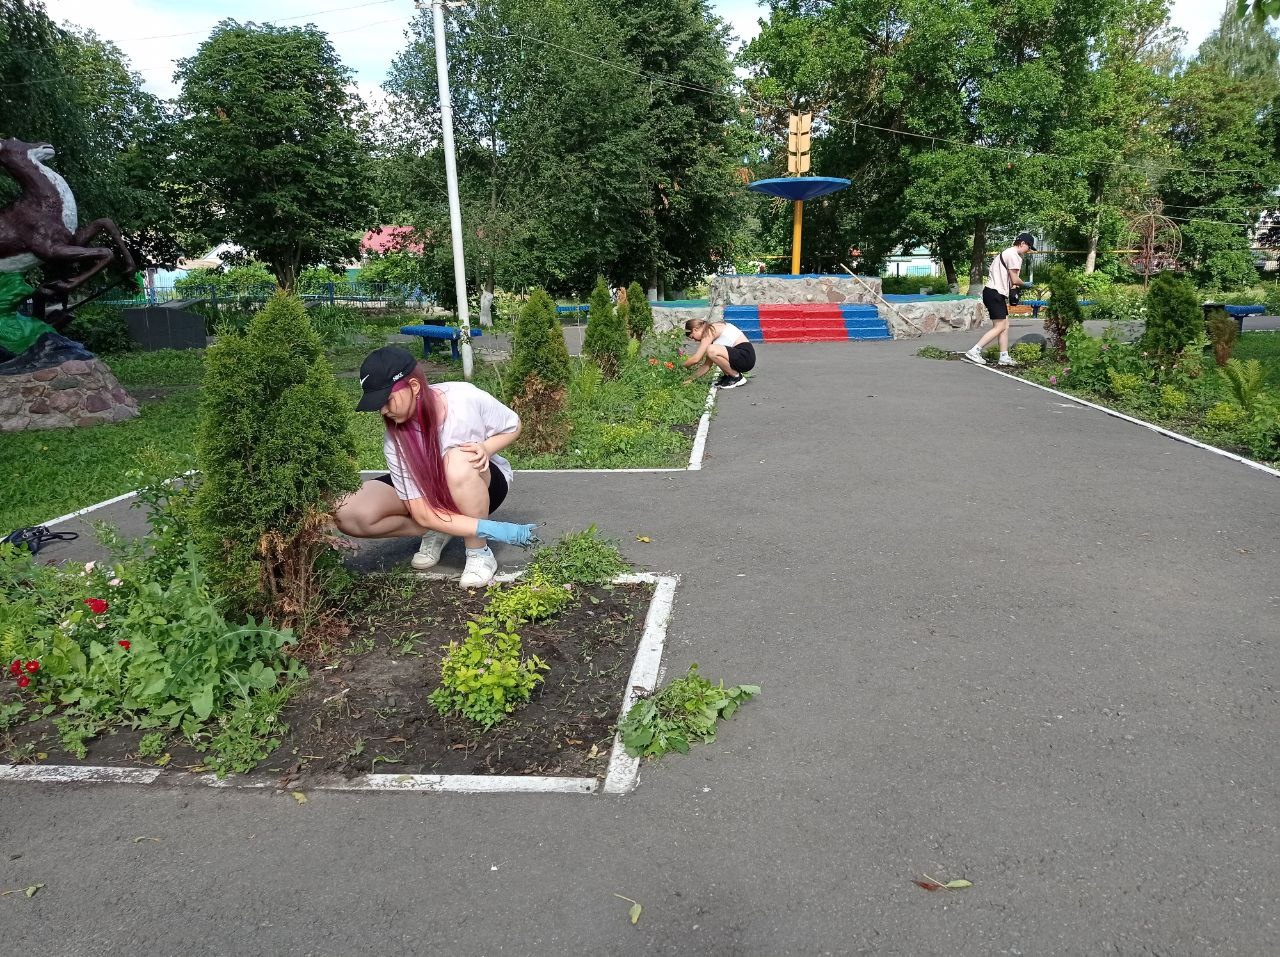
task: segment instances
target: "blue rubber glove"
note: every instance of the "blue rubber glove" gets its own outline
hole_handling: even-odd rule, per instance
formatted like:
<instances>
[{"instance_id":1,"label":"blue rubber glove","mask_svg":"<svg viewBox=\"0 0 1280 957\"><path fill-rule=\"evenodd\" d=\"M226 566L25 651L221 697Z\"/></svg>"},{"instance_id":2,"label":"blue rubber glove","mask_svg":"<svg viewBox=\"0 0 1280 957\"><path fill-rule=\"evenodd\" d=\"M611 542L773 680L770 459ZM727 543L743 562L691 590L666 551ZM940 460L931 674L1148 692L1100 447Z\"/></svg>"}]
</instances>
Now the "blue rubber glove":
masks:
<instances>
[{"instance_id":1,"label":"blue rubber glove","mask_svg":"<svg viewBox=\"0 0 1280 957\"><path fill-rule=\"evenodd\" d=\"M536 525L524 525L493 521L483 519L477 521L477 536L523 547L528 547L538 541L535 531Z\"/></svg>"}]
</instances>

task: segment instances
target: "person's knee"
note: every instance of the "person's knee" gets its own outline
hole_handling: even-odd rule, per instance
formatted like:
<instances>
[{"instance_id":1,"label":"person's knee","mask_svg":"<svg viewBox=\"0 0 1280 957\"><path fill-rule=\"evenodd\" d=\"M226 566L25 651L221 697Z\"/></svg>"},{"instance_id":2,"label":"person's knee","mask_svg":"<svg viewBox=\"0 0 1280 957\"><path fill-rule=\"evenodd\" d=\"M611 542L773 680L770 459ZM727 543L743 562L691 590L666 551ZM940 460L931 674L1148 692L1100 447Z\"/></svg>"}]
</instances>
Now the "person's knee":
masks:
<instances>
[{"instance_id":1,"label":"person's knee","mask_svg":"<svg viewBox=\"0 0 1280 957\"><path fill-rule=\"evenodd\" d=\"M474 466L462 450L455 448L449 450L444 457L445 474L447 482L451 489L466 487L483 480L481 474Z\"/></svg>"},{"instance_id":2,"label":"person's knee","mask_svg":"<svg viewBox=\"0 0 1280 957\"><path fill-rule=\"evenodd\" d=\"M359 538L364 535L367 527L360 508L349 498L339 504L334 513L334 521L338 530L344 534Z\"/></svg>"}]
</instances>

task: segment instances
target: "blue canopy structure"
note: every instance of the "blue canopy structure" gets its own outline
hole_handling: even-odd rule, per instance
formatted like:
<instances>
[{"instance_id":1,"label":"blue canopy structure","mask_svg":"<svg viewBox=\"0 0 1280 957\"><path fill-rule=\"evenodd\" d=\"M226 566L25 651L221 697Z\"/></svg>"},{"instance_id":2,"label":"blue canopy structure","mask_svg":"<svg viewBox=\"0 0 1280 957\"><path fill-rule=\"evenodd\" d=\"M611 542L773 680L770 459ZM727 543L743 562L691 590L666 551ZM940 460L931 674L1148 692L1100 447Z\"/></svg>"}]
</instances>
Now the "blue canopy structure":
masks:
<instances>
[{"instance_id":1,"label":"blue canopy structure","mask_svg":"<svg viewBox=\"0 0 1280 957\"><path fill-rule=\"evenodd\" d=\"M800 264L803 206L806 201L844 189L850 185L850 180L836 177L799 176L793 177L763 179L748 184L748 189L794 202L791 275L799 275Z\"/></svg>"},{"instance_id":2,"label":"blue canopy structure","mask_svg":"<svg viewBox=\"0 0 1280 957\"><path fill-rule=\"evenodd\" d=\"M802 201L809 200L847 188L852 183L848 179L832 177L807 176L761 179L747 185L751 190L794 201Z\"/></svg>"}]
</instances>

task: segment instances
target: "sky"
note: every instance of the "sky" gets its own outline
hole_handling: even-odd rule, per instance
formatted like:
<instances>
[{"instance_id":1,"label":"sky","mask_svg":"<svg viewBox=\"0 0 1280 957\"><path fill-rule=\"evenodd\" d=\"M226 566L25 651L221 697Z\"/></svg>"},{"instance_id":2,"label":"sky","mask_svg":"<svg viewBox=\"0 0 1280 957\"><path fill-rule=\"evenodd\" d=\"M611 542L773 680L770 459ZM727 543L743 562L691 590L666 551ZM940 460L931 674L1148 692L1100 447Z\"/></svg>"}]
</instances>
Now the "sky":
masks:
<instances>
[{"instance_id":1,"label":"sky","mask_svg":"<svg viewBox=\"0 0 1280 957\"><path fill-rule=\"evenodd\" d=\"M217 22L225 18L262 22L265 4L258 0L44 0L51 18L89 28L122 49L151 92L167 98L178 92L173 82L174 59L191 55ZM395 54L402 48L405 27L415 16L414 0L272 0L270 21L283 25L312 22L329 34L341 59L356 72L357 85L367 100L378 101L378 89ZM1193 50L1219 23L1225 0L1172 0L1172 22L1186 32L1189 50ZM713 0L712 7L730 24L739 40L754 36L762 7L753 0Z\"/></svg>"}]
</instances>

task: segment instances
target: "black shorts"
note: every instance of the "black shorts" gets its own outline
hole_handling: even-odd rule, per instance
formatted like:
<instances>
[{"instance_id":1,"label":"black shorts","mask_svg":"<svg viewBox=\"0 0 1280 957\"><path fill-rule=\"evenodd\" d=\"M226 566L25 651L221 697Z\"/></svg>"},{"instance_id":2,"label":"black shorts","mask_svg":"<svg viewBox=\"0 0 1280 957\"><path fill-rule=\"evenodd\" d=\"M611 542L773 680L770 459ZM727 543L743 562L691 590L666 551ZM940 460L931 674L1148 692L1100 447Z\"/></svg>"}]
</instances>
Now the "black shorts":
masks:
<instances>
[{"instance_id":1,"label":"black shorts","mask_svg":"<svg viewBox=\"0 0 1280 957\"><path fill-rule=\"evenodd\" d=\"M726 348L727 358L730 366L736 373L741 374L751 371L756 363L756 355L752 343L747 341Z\"/></svg>"},{"instance_id":2,"label":"black shorts","mask_svg":"<svg viewBox=\"0 0 1280 957\"><path fill-rule=\"evenodd\" d=\"M1009 314L1008 302L1006 297L990 287L984 287L982 296L982 300L993 323L1007 319Z\"/></svg>"},{"instance_id":3,"label":"black shorts","mask_svg":"<svg viewBox=\"0 0 1280 957\"><path fill-rule=\"evenodd\" d=\"M496 467L490 467L489 500L489 515L493 514L500 506L508 495L509 486L504 474ZM394 488L394 484L388 473L377 477L374 481L382 482Z\"/></svg>"}]
</instances>

